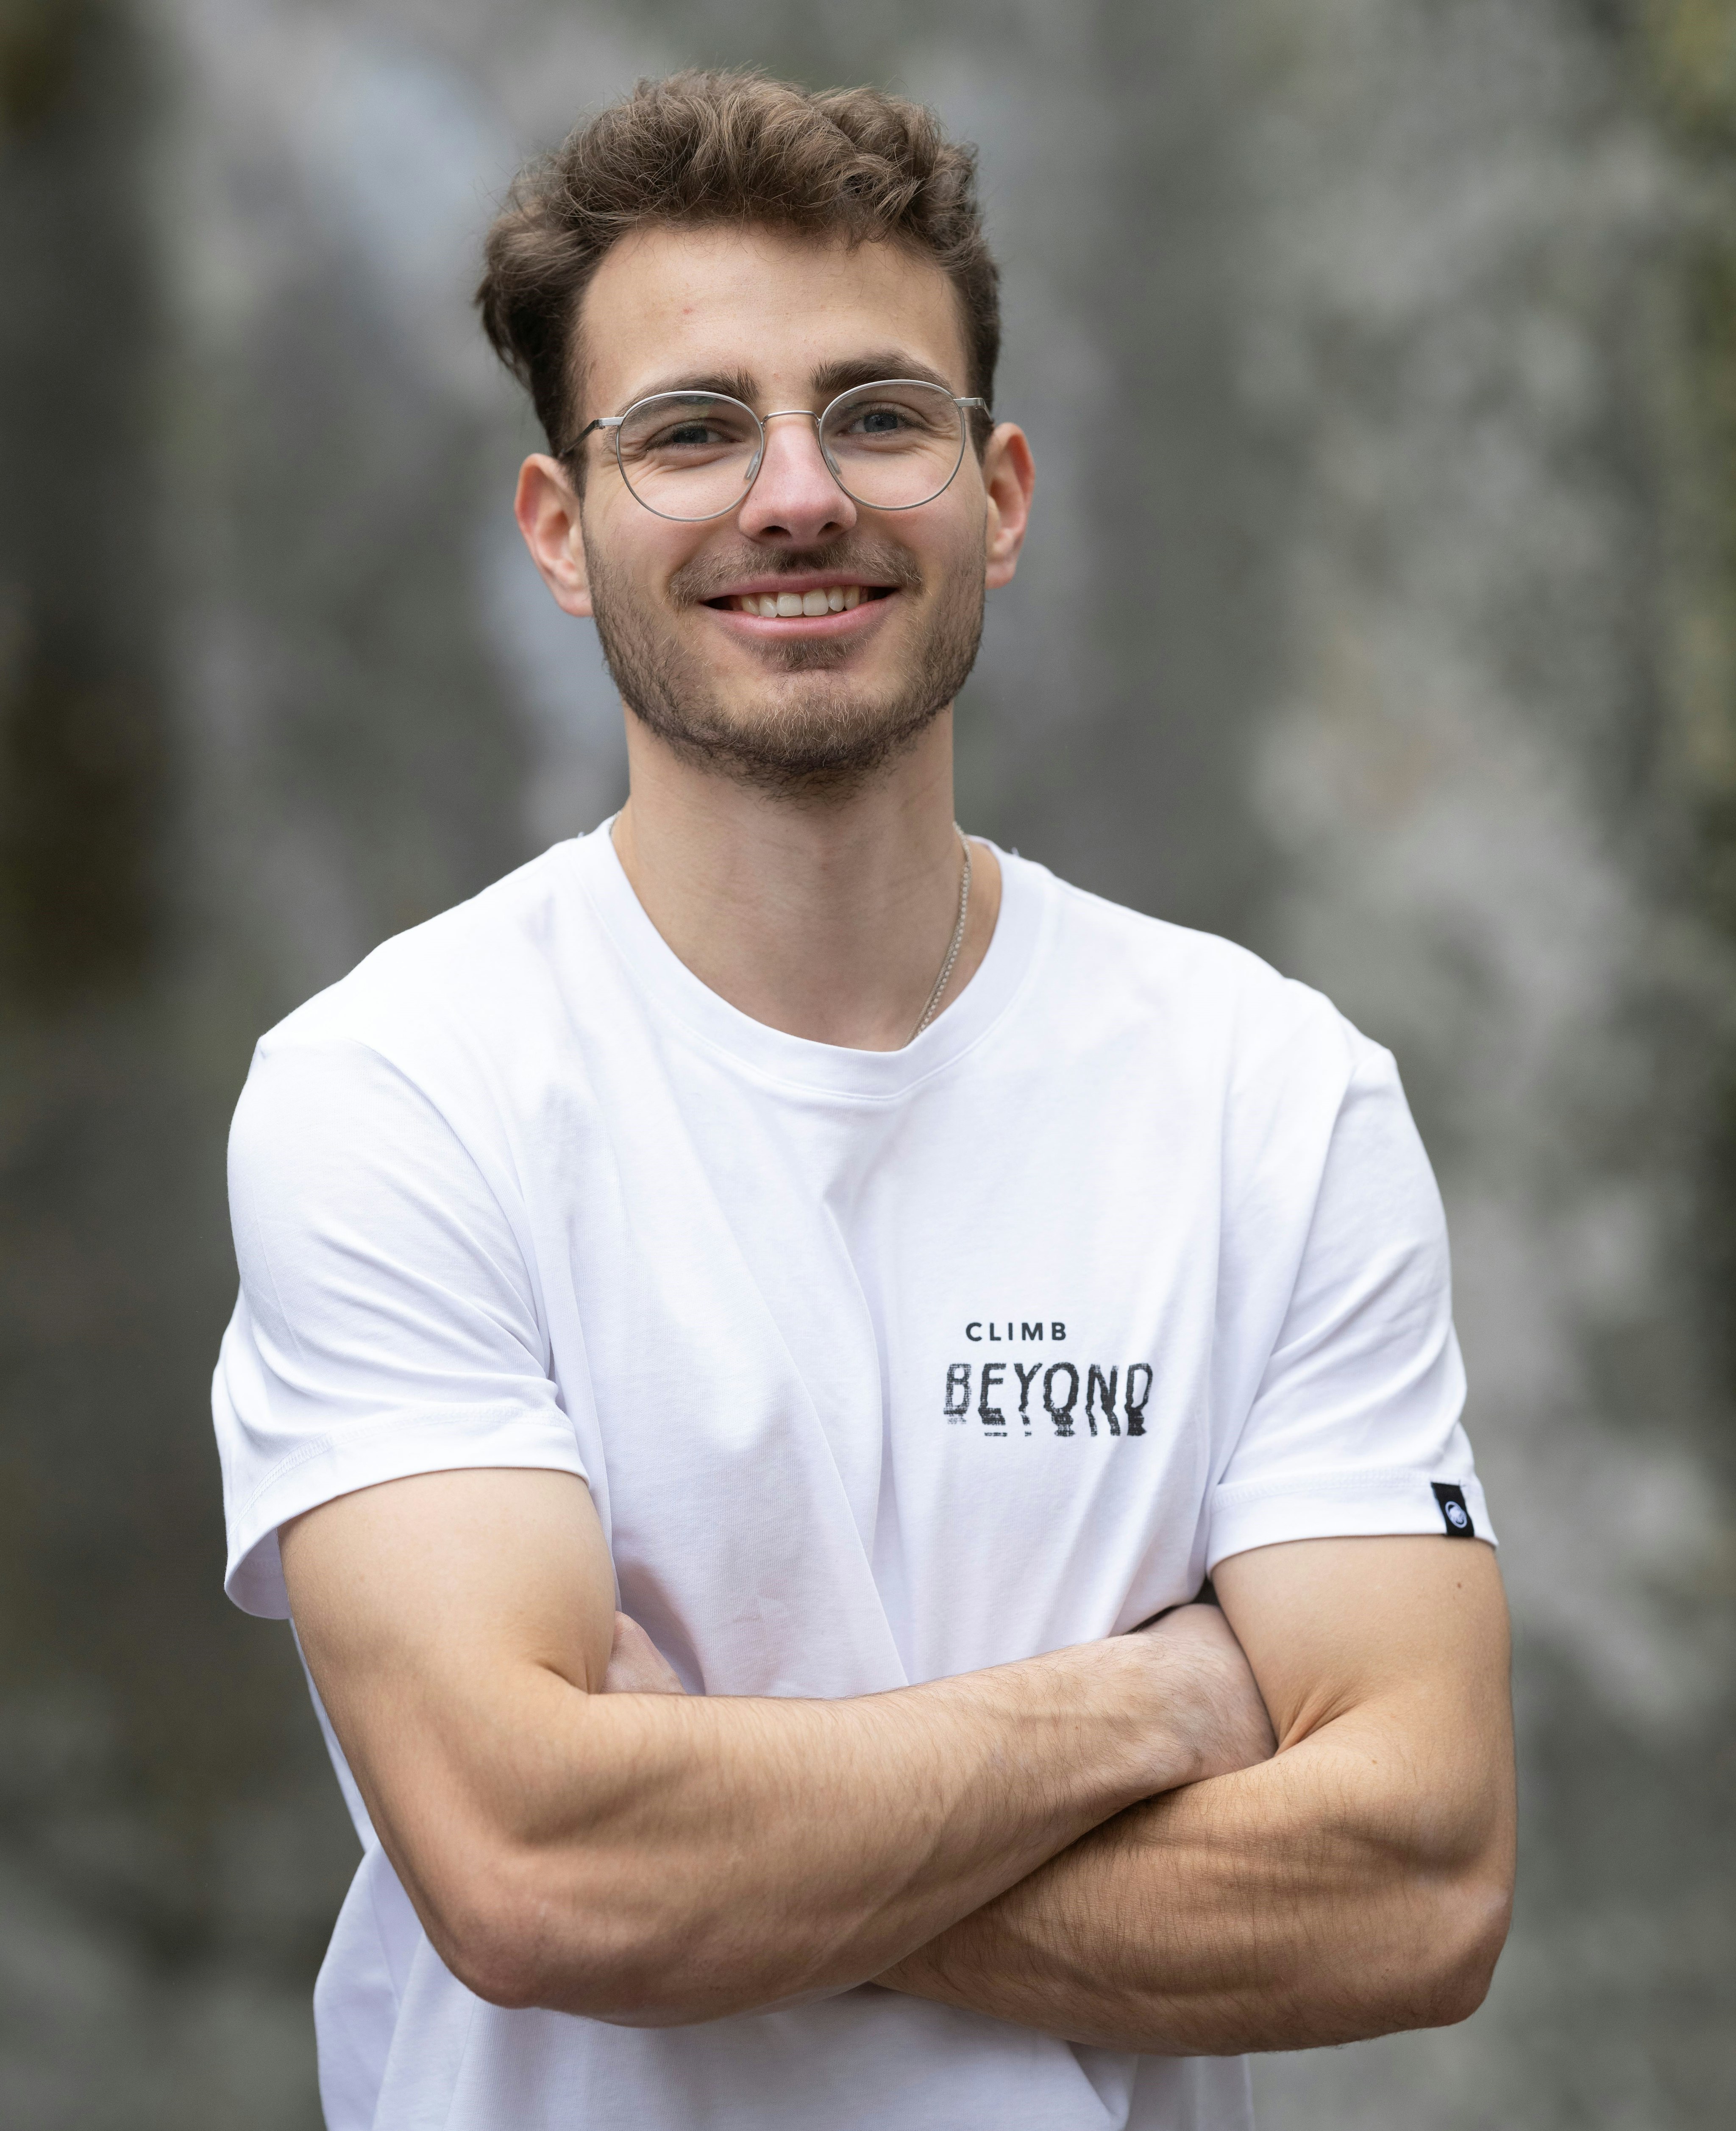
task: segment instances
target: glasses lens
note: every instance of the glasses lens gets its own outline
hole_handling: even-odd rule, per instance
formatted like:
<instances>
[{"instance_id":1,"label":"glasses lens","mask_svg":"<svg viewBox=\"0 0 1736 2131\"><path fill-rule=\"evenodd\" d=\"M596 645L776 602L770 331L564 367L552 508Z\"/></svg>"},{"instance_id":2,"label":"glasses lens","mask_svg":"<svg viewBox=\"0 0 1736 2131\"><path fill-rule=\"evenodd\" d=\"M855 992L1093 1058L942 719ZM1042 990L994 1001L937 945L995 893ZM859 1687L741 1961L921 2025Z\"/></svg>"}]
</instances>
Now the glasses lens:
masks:
<instances>
[{"instance_id":1,"label":"glasses lens","mask_svg":"<svg viewBox=\"0 0 1736 2131\"><path fill-rule=\"evenodd\" d=\"M827 412L822 428L821 445L840 484L853 498L871 508L906 509L930 500L948 486L962 460L965 436L962 412L949 393L936 386L913 381L878 383L858 388L840 398Z\"/></svg>"},{"instance_id":2,"label":"glasses lens","mask_svg":"<svg viewBox=\"0 0 1736 2131\"><path fill-rule=\"evenodd\" d=\"M670 519L698 520L720 515L739 503L748 484L760 451L761 431L753 413L739 401L720 395L686 392L658 395L631 407L615 435L621 472L636 498L651 510Z\"/></svg>"}]
</instances>

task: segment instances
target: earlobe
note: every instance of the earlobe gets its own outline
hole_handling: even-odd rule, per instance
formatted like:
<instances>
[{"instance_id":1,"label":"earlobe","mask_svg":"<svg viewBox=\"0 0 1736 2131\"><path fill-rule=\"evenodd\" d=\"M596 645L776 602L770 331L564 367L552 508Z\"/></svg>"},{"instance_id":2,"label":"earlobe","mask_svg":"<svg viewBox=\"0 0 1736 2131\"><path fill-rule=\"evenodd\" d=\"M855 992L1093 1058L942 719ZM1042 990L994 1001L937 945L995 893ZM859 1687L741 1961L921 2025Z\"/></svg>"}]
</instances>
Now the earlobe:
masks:
<instances>
[{"instance_id":1,"label":"earlobe","mask_svg":"<svg viewBox=\"0 0 1736 2131\"><path fill-rule=\"evenodd\" d=\"M514 502L514 515L533 562L562 611L576 616L589 617L592 612L580 504L564 469L552 456L538 453L529 456L521 467Z\"/></svg>"},{"instance_id":2,"label":"earlobe","mask_svg":"<svg viewBox=\"0 0 1736 2131\"><path fill-rule=\"evenodd\" d=\"M991 590L1011 581L1027 529L1034 481L1034 466L1027 439L1017 426L1007 423L997 427L984 457L983 476L988 502L985 532L986 585Z\"/></svg>"}]
</instances>

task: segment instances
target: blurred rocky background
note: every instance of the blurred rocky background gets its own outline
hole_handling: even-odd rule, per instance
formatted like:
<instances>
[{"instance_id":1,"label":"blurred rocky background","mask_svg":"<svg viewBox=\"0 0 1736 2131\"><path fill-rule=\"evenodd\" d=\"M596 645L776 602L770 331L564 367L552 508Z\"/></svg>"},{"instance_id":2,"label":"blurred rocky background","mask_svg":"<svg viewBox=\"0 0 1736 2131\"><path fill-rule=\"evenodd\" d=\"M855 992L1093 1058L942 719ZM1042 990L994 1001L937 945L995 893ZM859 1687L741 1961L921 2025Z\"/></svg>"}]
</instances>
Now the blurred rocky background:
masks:
<instances>
[{"instance_id":1,"label":"blurred rocky background","mask_svg":"<svg viewBox=\"0 0 1736 2131\"><path fill-rule=\"evenodd\" d=\"M1477 1443L1516 1609L1525 1827L1518 1919L1488 2005L1464 2028L1260 2065L1266 2131L1669 2131L1736 2123L1736 0L0 0L0 2123L24 2131L313 2131L308 1985L354 1855L285 1631L227 1608L206 1381L232 1293L222 1147L255 1034L369 948L608 811L622 788L619 716L586 627L558 617L519 552L508 496L530 429L466 310L479 234L519 158L645 72L702 60L906 89L979 143L1010 327L1000 403L1035 440L1041 516L962 709L962 818L1113 898L1240 938L1331 994L1399 1056L1449 1202Z\"/></svg>"}]
</instances>

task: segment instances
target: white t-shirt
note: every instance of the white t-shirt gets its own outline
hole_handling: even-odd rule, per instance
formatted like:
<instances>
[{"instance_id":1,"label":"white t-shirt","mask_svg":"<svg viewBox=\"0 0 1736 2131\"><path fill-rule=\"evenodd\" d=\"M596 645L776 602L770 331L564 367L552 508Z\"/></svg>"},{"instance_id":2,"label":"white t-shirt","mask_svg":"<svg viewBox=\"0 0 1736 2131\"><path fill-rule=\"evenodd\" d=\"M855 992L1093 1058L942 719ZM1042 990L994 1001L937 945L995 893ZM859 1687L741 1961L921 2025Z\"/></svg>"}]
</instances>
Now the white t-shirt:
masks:
<instances>
[{"instance_id":1,"label":"white t-shirt","mask_svg":"<svg viewBox=\"0 0 1736 2131\"><path fill-rule=\"evenodd\" d=\"M984 963L955 1003L905 1050L872 1054L796 1039L745 1018L688 973L649 923L603 830L556 848L466 905L389 942L261 1041L230 1149L241 1294L214 1384L235 1600L257 1614L287 1612L275 1533L285 1520L348 1490L434 1468L532 1466L584 1476L610 1542L620 1596L694 1692L834 1698L888 1689L1112 1635L1193 1595L1217 1560L1269 1543L1333 1534L1490 1532L1465 1434L1442 1207L1390 1060L1314 994L1230 944L1113 907L1004 854L1002 909ZM327 1736L366 1850L315 1993L323 2090L329 2130L912 2131L1231 2131L1250 2122L1246 2066L1080 2048L997 2020L867 1986L803 2009L648 2031L478 2001L436 1956L373 1833L328 1725Z\"/></svg>"}]
</instances>

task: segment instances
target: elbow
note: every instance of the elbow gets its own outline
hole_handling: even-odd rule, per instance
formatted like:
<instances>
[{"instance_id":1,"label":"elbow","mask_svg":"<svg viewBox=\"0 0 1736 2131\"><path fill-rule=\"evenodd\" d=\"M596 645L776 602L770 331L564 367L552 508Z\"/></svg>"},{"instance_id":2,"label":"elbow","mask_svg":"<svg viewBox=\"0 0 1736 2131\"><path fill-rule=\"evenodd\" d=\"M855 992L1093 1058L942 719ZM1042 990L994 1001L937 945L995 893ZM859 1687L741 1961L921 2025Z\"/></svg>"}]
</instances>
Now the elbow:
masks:
<instances>
[{"instance_id":1,"label":"elbow","mask_svg":"<svg viewBox=\"0 0 1736 2131\"><path fill-rule=\"evenodd\" d=\"M442 1951L445 1966L466 1990L491 2006L507 2010L521 2010L546 2005L548 1993L539 1972L509 1941L478 1935L459 1937Z\"/></svg>"},{"instance_id":2,"label":"elbow","mask_svg":"<svg viewBox=\"0 0 1736 2131\"><path fill-rule=\"evenodd\" d=\"M471 1914L434 1940L444 1964L465 1989L489 2004L506 2010L538 2009L579 2015L615 2024L658 2026L705 2017L667 2000L668 1993L664 1966L654 1950L624 1942L624 1934L583 1918L559 1949L549 1945L543 1915L502 1904L487 1913Z\"/></svg>"},{"instance_id":3,"label":"elbow","mask_svg":"<svg viewBox=\"0 0 1736 2131\"><path fill-rule=\"evenodd\" d=\"M424 1909L423 1921L430 1941L447 1968L465 1989L487 2004L504 2009L519 2010L548 2004L552 1982L535 1911L499 1888L466 1889L442 1902L433 1913Z\"/></svg>"},{"instance_id":4,"label":"elbow","mask_svg":"<svg viewBox=\"0 0 1736 2131\"><path fill-rule=\"evenodd\" d=\"M1383 1942L1364 1972L1367 1994L1361 2036L1456 2025L1475 2014L1488 1995L1512 1918L1515 1864L1514 1802L1510 1784L1492 1790L1479 1812L1412 1827L1409 1841L1388 1852L1395 1872L1388 1913L1395 1929L1374 1937Z\"/></svg>"},{"instance_id":5,"label":"elbow","mask_svg":"<svg viewBox=\"0 0 1736 2131\"><path fill-rule=\"evenodd\" d=\"M541 1859L524 1858L499 1864L422 1917L432 1942L447 1969L466 1990L490 2005L511 2011L538 2008L586 2017L616 2025L652 2027L691 2023L753 2008L739 1990L693 1971L696 1944L705 1938L670 1903L646 1899L657 1884L655 1874L636 1875L637 1888L561 1883Z\"/></svg>"},{"instance_id":6,"label":"elbow","mask_svg":"<svg viewBox=\"0 0 1736 2131\"><path fill-rule=\"evenodd\" d=\"M1511 1875L1480 1872L1456 1878L1447 1886L1436 1885L1418 1904L1408 1956L1389 1957L1372 1976L1356 2034L1341 2039L1364 2039L1385 2033L1455 2025L1466 2019L1485 2003L1508 1932L1513 1905Z\"/></svg>"},{"instance_id":7,"label":"elbow","mask_svg":"<svg viewBox=\"0 0 1736 2131\"><path fill-rule=\"evenodd\" d=\"M630 1904L615 1909L577 1888L559 1885L543 1860L523 1857L491 1860L488 1866L442 1889L437 1897L415 1903L431 1942L448 1971L469 1992L492 2006L513 2011L538 2008L610 2019L619 2006L653 1995L659 1961L630 1918Z\"/></svg>"},{"instance_id":8,"label":"elbow","mask_svg":"<svg viewBox=\"0 0 1736 2131\"><path fill-rule=\"evenodd\" d=\"M1457 1884L1438 1905L1442 1924L1440 1953L1428 1974L1423 2017L1408 2023L1420 2028L1454 2025L1467 2018L1485 2003L1510 1925L1513 1895L1511 1875L1475 1875Z\"/></svg>"},{"instance_id":9,"label":"elbow","mask_svg":"<svg viewBox=\"0 0 1736 2131\"><path fill-rule=\"evenodd\" d=\"M1507 1935L1513 1905L1511 1875L1478 1869L1443 1878L1432 1875L1396 1884L1384 1925L1374 1921L1336 1965L1311 1956L1303 1973L1289 1973L1248 2023L1237 2025L1231 2046L1239 2050L1290 2049L1342 2045L1397 2033L1453 2026L1468 2018L1485 2003Z\"/></svg>"}]
</instances>

